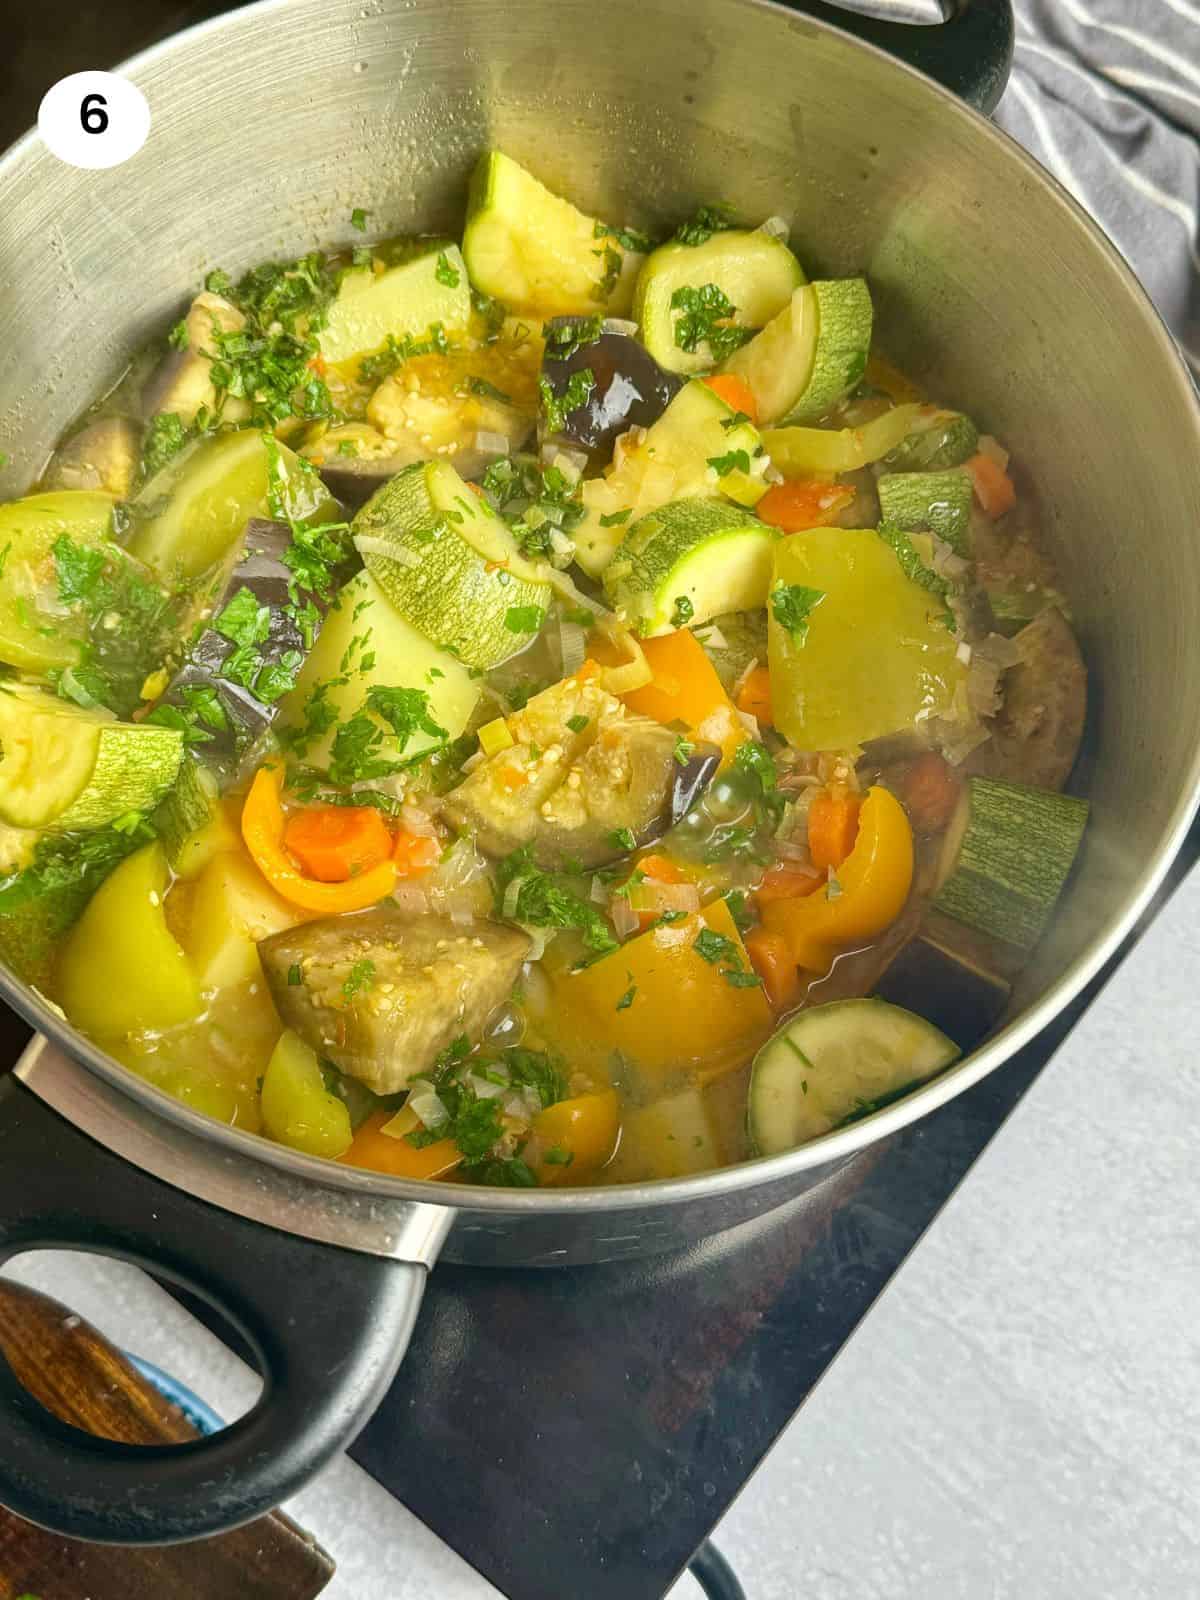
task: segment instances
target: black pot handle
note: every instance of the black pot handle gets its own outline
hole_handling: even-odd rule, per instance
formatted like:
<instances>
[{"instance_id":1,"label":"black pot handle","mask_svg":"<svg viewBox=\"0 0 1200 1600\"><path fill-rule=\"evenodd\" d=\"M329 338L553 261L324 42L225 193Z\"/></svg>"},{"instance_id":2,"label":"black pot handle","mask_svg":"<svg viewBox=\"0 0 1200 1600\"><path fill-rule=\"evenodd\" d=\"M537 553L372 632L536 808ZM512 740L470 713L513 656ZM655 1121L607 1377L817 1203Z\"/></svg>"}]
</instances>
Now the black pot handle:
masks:
<instances>
[{"instance_id":1,"label":"black pot handle","mask_svg":"<svg viewBox=\"0 0 1200 1600\"><path fill-rule=\"evenodd\" d=\"M1014 44L1013 0L950 0L949 15L941 24L925 25L894 22L868 16L815 0L786 0L796 8L884 50L932 78L983 113L990 114L1002 96L1011 68Z\"/></svg>"},{"instance_id":2,"label":"black pot handle","mask_svg":"<svg viewBox=\"0 0 1200 1600\"><path fill-rule=\"evenodd\" d=\"M145 1545L179 1542L228 1530L275 1508L353 1439L380 1401L406 1349L424 1289L426 1268L300 1239L212 1207L127 1164L82 1134L11 1077L0 1080L0 1265L29 1248L75 1248L128 1260L193 1292L227 1316L255 1352L265 1382L254 1410L219 1434L190 1444L140 1447L95 1438L58 1420L27 1392L0 1355L0 1503L30 1521L63 1536L96 1542Z\"/></svg>"}]
</instances>

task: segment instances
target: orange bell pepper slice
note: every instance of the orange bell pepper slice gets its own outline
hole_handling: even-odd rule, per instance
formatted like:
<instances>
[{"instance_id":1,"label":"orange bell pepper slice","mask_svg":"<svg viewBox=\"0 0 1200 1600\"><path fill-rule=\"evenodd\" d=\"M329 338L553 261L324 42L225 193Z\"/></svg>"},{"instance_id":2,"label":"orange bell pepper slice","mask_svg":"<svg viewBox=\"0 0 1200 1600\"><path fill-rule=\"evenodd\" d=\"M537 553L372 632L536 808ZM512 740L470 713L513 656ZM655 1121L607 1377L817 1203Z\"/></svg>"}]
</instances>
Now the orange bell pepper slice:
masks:
<instances>
[{"instance_id":1,"label":"orange bell pepper slice","mask_svg":"<svg viewBox=\"0 0 1200 1600\"><path fill-rule=\"evenodd\" d=\"M418 1149L413 1146L404 1135L420 1126L416 1114L405 1109L398 1113L386 1110L372 1113L358 1129L348 1150L339 1159L342 1163L404 1178L431 1180L447 1176L462 1162L462 1154L453 1139L442 1139ZM391 1134L382 1131L387 1125L393 1125Z\"/></svg>"},{"instance_id":2,"label":"orange bell pepper slice","mask_svg":"<svg viewBox=\"0 0 1200 1600\"><path fill-rule=\"evenodd\" d=\"M602 1169L614 1154L620 1131L620 1107L616 1090L609 1089L558 1101L539 1113L533 1120L532 1131L539 1153L532 1166L541 1185L551 1186L581 1182ZM545 1156L552 1153L571 1158L567 1160L548 1161Z\"/></svg>"},{"instance_id":3,"label":"orange bell pepper slice","mask_svg":"<svg viewBox=\"0 0 1200 1600\"><path fill-rule=\"evenodd\" d=\"M686 627L669 633L642 641L643 652L654 675L652 682L621 697L632 712L663 723L681 722L698 737L720 747L725 765L747 737L716 671L700 643Z\"/></svg>"},{"instance_id":4,"label":"orange bell pepper slice","mask_svg":"<svg viewBox=\"0 0 1200 1600\"><path fill-rule=\"evenodd\" d=\"M734 374L713 374L700 380L736 412L740 412L755 424L758 420L758 409L756 397L750 385L742 378Z\"/></svg>"},{"instance_id":5,"label":"orange bell pepper slice","mask_svg":"<svg viewBox=\"0 0 1200 1600\"><path fill-rule=\"evenodd\" d=\"M370 907L393 891L397 878L397 866L390 858L343 882L320 882L302 874L285 848L285 821L280 799L282 772L270 762L259 769L246 796L241 821L243 839L254 862L280 896L299 908L327 916Z\"/></svg>"}]
</instances>

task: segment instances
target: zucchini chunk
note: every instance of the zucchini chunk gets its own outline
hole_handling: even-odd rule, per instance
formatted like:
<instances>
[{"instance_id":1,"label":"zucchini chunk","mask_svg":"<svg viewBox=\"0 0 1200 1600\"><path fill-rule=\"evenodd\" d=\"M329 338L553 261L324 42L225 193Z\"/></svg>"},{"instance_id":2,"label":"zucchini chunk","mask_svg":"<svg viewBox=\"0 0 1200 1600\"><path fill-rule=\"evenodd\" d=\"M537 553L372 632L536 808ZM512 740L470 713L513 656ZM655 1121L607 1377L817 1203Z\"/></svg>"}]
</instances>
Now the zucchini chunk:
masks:
<instances>
[{"instance_id":1,"label":"zucchini chunk","mask_svg":"<svg viewBox=\"0 0 1200 1600\"><path fill-rule=\"evenodd\" d=\"M970 757L970 768L987 776L1043 789L1060 790L1069 778L1082 741L1087 711L1087 670L1073 630L1057 608L1050 606L1015 636L1014 643L1022 658L1004 673L1001 683L1002 706L990 725L992 737Z\"/></svg>"},{"instance_id":2,"label":"zucchini chunk","mask_svg":"<svg viewBox=\"0 0 1200 1600\"><path fill-rule=\"evenodd\" d=\"M768 598L769 653L775 725L801 750L847 749L894 734L915 730L929 717L947 714L966 671L957 656L957 640L947 623L944 597L919 582L919 562L910 577L892 545L878 531L821 527L776 543L774 576Z\"/></svg>"},{"instance_id":3,"label":"zucchini chunk","mask_svg":"<svg viewBox=\"0 0 1200 1600\"><path fill-rule=\"evenodd\" d=\"M170 587L177 588L211 572L234 555L248 520L282 513L293 521L339 521L340 509L324 488L318 475L285 445L252 428L216 435L177 455L140 490L130 508L136 523L128 548Z\"/></svg>"},{"instance_id":4,"label":"zucchini chunk","mask_svg":"<svg viewBox=\"0 0 1200 1600\"><path fill-rule=\"evenodd\" d=\"M866 370L874 311L865 279L815 281L796 288L788 302L751 341L728 357L722 370L741 376L754 392L761 422L791 424L815 421L831 410L861 381Z\"/></svg>"},{"instance_id":5,"label":"zucchini chunk","mask_svg":"<svg viewBox=\"0 0 1200 1600\"><path fill-rule=\"evenodd\" d=\"M262 1081L261 1098L264 1133L271 1139L311 1155L337 1160L350 1147L353 1135L350 1112L345 1102L327 1088L317 1054L291 1030L284 1030L271 1055Z\"/></svg>"},{"instance_id":6,"label":"zucchini chunk","mask_svg":"<svg viewBox=\"0 0 1200 1600\"><path fill-rule=\"evenodd\" d=\"M749 1134L759 1155L779 1154L810 1142L835 1128L881 1109L953 1063L960 1053L953 1041L922 1017L878 998L834 1001L807 1009L791 1020L759 1051L752 1068L748 1107Z\"/></svg>"},{"instance_id":7,"label":"zucchini chunk","mask_svg":"<svg viewBox=\"0 0 1200 1600\"><path fill-rule=\"evenodd\" d=\"M777 531L740 507L718 500L691 499L671 502L633 524L604 575L604 586L614 606L622 610L643 636L665 633L686 620L696 627L724 611L752 611L765 605L770 584Z\"/></svg>"},{"instance_id":8,"label":"zucchini chunk","mask_svg":"<svg viewBox=\"0 0 1200 1600\"><path fill-rule=\"evenodd\" d=\"M112 535L114 500L110 495L87 490L64 490L25 497L0 507L0 549L7 551L0 572L0 661L37 676L77 665L88 634L88 621L81 603L72 602L64 609L62 573L54 552L56 543L62 551L66 540L89 565L99 561ZM68 593L77 592L78 585L68 585Z\"/></svg>"},{"instance_id":9,"label":"zucchini chunk","mask_svg":"<svg viewBox=\"0 0 1200 1600\"><path fill-rule=\"evenodd\" d=\"M211 378L212 365L218 354L214 335L236 333L246 325L244 315L227 300L206 290L195 298L184 320L184 344L165 356L142 391L142 408L145 419L164 413L175 414L185 426L192 423L201 409L216 410L221 400ZM220 410L221 421L228 424L240 422L249 415L249 404L244 398L226 395Z\"/></svg>"},{"instance_id":10,"label":"zucchini chunk","mask_svg":"<svg viewBox=\"0 0 1200 1600\"><path fill-rule=\"evenodd\" d=\"M1079 849L1090 812L1088 802L1072 796L974 776L968 780L956 815L945 835L934 903L941 911L997 939L1027 950L1036 944L1061 893Z\"/></svg>"},{"instance_id":11,"label":"zucchini chunk","mask_svg":"<svg viewBox=\"0 0 1200 1600\"><path fill-rule=\"evenodd\" d=\"M677 758L678 736L660 723L628 714L619 700L591 682L571 677L537 694L506 722L511 742L487 758L446 798L444 813L456 828L474 833L482 850L499 857L529 843L539 866L552 868L570 860L591 868L617 859L630 851L629 837L641 846L660 836L677 819L679 804L690 805L718 767L721 753L714 747L698 746L691 753L692 763L681 765Z\"/></svg>"},{"instance_id":12,"label":"zucchini chunk","mask_svg":"<svg viewBox=\"0 0 1200 1600\"><path fill-rule=\"evenodd\" d=\"M43 477L43 489L97 490L123 500L129 498L138 472L140 453L140 430L128 417L108 416L90 423L58 447Z\"/></svg>"},{"instance_id":13,"label":"zucchini chunk","mask_svg":"<svg viewBox=\"0 0 1200 1600\"><path fill-rule=\"evenodd\" d=\"M927 405L916 406L911 427L903 439L889 450L884 459L885 468L893 472L941 470L959 466L975 454L978 447L978 430L970 418L960 413Z\"/></svg>"},{"instance_id":14,"label":"zucchini chunk","mask_svg":"<svg viewBox=\"0 0 1200 1600\"><path fill-rule=\"evenodd\" d=\"M620 317L628 311L642 256L622 243L622 234L580 211L548 189L522 167L499 151L487 151L480 157L471 180L462 249L473 286L515 311L546 316L604 313Z\"/></svg>"},{"instance_id":15,"label":"zucchini chunk","mask_svg":"<svg viewBox=\"0 0 1200 1600\"><path fill-rule=\"evenodd\" d=\"M124 815L152 810L176 779L184 744L178 730L139 723L117 722L107 711L83 709L27 684L5 683L0 688L0 821L12 827L68 832L98 829Z\"/></svg>"},{"instance_id":16,"label":"zucchini chunk","mask_svg":"<svg viewBox=\"0 0 1200 1600\"><path fill-rule=\"evenodd\" d=\"M572 399L572 379L588 388L586 398L563 412L562 436L593 454L612 446L618 435L635 426L645 428L655 423L683 384L681 377L662 368L637 339L596 317L559 317L546 324L541 375L553 400L561 406Z\"/></svg>"},{"instance_id":17,"label":"zucchini chunk","mask_svg":"<svg viewBox=\"0 0 1200 1600\"><path fill-rule=\"evenodd\" d=\"M765 430L763 443L774 465L789 478L819 474L841 475L857 471L883 458L897 441L903 439L920 407L913 403L895 407L859 427L836 429L792 426Z\"/></svg>"},{"instance_id":18,"label":"zucchini chunk","mask_svg":"<svg viewBox=\"0 0 1200 1600\"><path fill-rule=\"evenodd\" d=\"M752 504L766 489L764 474L768 464L757 429L702 382L690 381L676 394L660 417L637 442L623 448L607 476L585 479L581 492L585 515L572 532L579 564L589 575L600 576L632 523L672 500L721 496Z\"/></svg>"},{"instance_id":19,"label":"zucchini chunk","mask_svg":"<svg viewBox=\"0 0 1200 1600\"><path fill-rule=\"evenodd\" d=\"M883 474L879 477L877 487L882 521L910 532L929 531L945 543L960 557L971 559L970 521L972 490L970 475L962 468L937 471Z\"/></svg>"},{"instance_id":20,"label":"zucchini chunk","mask_svg":"<svg viewBox=\"0 0 1200 1600\"><path fill-rule=\"evenodd\" d=\"M317 340L324 360L336 364L381 350L390 338L423 338L436 322L446 331L465 330L471 315L470 293L465 264L457 246L448 240L421 241L418 250L400 263L377 273L372 265L348 268L341 277L336 297L329 307Z\"/></svg>"},{"instance_id":21,"label":"zucchini chunk","mask_svg":"<svg viewBox=\"0 0 1200 1600\"><path fill-rule=\"evenodd\" d=\"M550 587L521 556L509 528L444 460L410 466L378 491L353 519L353 537L368 570L403 618L437 645L450 650L470 666L487 670L526 647L540 630L550 599Z\"/></svg>"},{"instance_id":22,"label":"zucchini chunk","mask_svg":"<svg viewBox=\"0 0 1200 1600\"><path fill-rule=\"evenodd\" d=\"M663 245L648 256L639 274L633 309L644 345L659 365L668 370L690 375L713 368L754 330L766 325L787 306L795 289L806 281L797 258L782 241L761 230L731 229L715 233L697 246L675 240Z\"/></svg>"},{"instance_id":23,"label":"zucchini chunk","mask_svg":"<svg viewBox=\"0 0 1200 1600\"><path fill-rule=\"evenodd\" d=\"M436 1055L459 1036L477 1037L491 1011L508 998L532 942L523 931L491 922L477 922L464 930L448 918L427 914L410 921L393 907L381 907L355 916L320 919L266 938L258 946L262 967L281 1020L318 1054L381 1095L393 1094L432 1068Z\"/></svg>"}]
</instances>

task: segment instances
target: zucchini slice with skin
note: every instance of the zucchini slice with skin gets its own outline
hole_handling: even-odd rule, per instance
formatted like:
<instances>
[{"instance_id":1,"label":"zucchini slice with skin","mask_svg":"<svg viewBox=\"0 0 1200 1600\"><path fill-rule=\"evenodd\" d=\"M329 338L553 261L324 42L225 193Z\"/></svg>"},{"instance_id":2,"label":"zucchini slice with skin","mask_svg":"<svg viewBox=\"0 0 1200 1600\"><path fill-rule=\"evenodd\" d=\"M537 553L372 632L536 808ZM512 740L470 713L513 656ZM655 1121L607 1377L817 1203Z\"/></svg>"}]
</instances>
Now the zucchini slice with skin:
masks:
<instances>
[{"instance_id":1,"label":"zucchini slice with skin","mask_svg":"<svg viewBox=\"0 0 1200 1600\"><path fill-rule=\"evenodd\" d=\"M457 246L447 239L423 241L418 253L378 274L371 265L346 269L317 339L325 361L339 363L377 351L385 346L389 337L424 337L436 322L449 332L465 329L470 319L471 306L466 267Z\"/></svg>"},{"instance_id":2,"label":"zucchini slice with skin","mask_svg":"<svg viewBox=\"0 0 1200 1600\"><path fill-rule=\"evenodd\" d=\"M866 281L861 278L815 281L795 289L787 305L748 343L729 357L722 369L742 377L754 391L761 422L802 423L815 421L827 413L862 380L867 365L873 321L873 308Z\"/></svg>"},{"instance_id":3,"label":"zucchini slice with skin","mask_svg":"<svg viewBox=\"0 0 1200 1600\"><path fill-rule=\"evenodd\" d=\"M882 521L910 532L927 531L933 533L962 558L971 559L970 517L973 491L970 476L962 467L938 471L882 474L877 484Z\"/></svg>"},{"instance_id":4,"label":"zucchini slice with skin","mask_svg":"<svg viewBox=\"0 0 1200 1600\"><path fill-rule=\"evenodd\" d=\"M952 1064L960 1054L957 1044L923 1018L878 998L837 1001L809 1008L784 1025L760 1050L753 1063L748 1102L748 1129L754 1149L761 1155L779 1154L810 1142L837 1127L871 1114Z\"/></svg>"}]
</instances>

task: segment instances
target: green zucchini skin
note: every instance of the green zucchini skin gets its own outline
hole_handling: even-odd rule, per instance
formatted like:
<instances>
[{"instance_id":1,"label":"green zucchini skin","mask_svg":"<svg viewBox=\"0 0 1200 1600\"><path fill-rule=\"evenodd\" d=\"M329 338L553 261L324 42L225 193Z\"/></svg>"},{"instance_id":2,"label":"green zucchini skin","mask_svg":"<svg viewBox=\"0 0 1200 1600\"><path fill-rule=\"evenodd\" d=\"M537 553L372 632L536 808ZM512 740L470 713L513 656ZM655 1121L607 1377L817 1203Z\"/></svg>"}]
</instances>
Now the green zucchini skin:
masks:
<instances>
[{"instance_id":1,"label":"green zucchini skin","mask_svg":"<svg viewBox=\"0 0 1200 1600\"><path fill-rule=\"evenodd\" d=\"M1078 797L975 776L968 780L957 819L948 832L943 863L943 879L933 901L941 911L991 936L1028 951L1041 936L1075 861L1089 817L1089 803Z\"/></svg>"},{"instance_id":2,"label":"green zucchini skin","mask_svg":"<svg viewBox=\"0 0 1200 1600\"><path fill-rule=\"evenodd\" d=\"M959 556L969 560L971 554L970 517L973 490L970 475L962 467L937 471L882 474L877 483L882 521L910 532L928 531L948 545Z\"/></svg>"},{"instance_id":3,"label":"green zucchini skin","mask_svg":"<svg viewBox=\"0 0 1200 1600\"><path fill-rule=\"evenodd\" d=\"M883 459L889 471L903 472L947 469L964 464L978 450L978 431L973 421L962 413L944 410L936 410L925 413L903 441Z\"/></svg>"}]
</instances>

